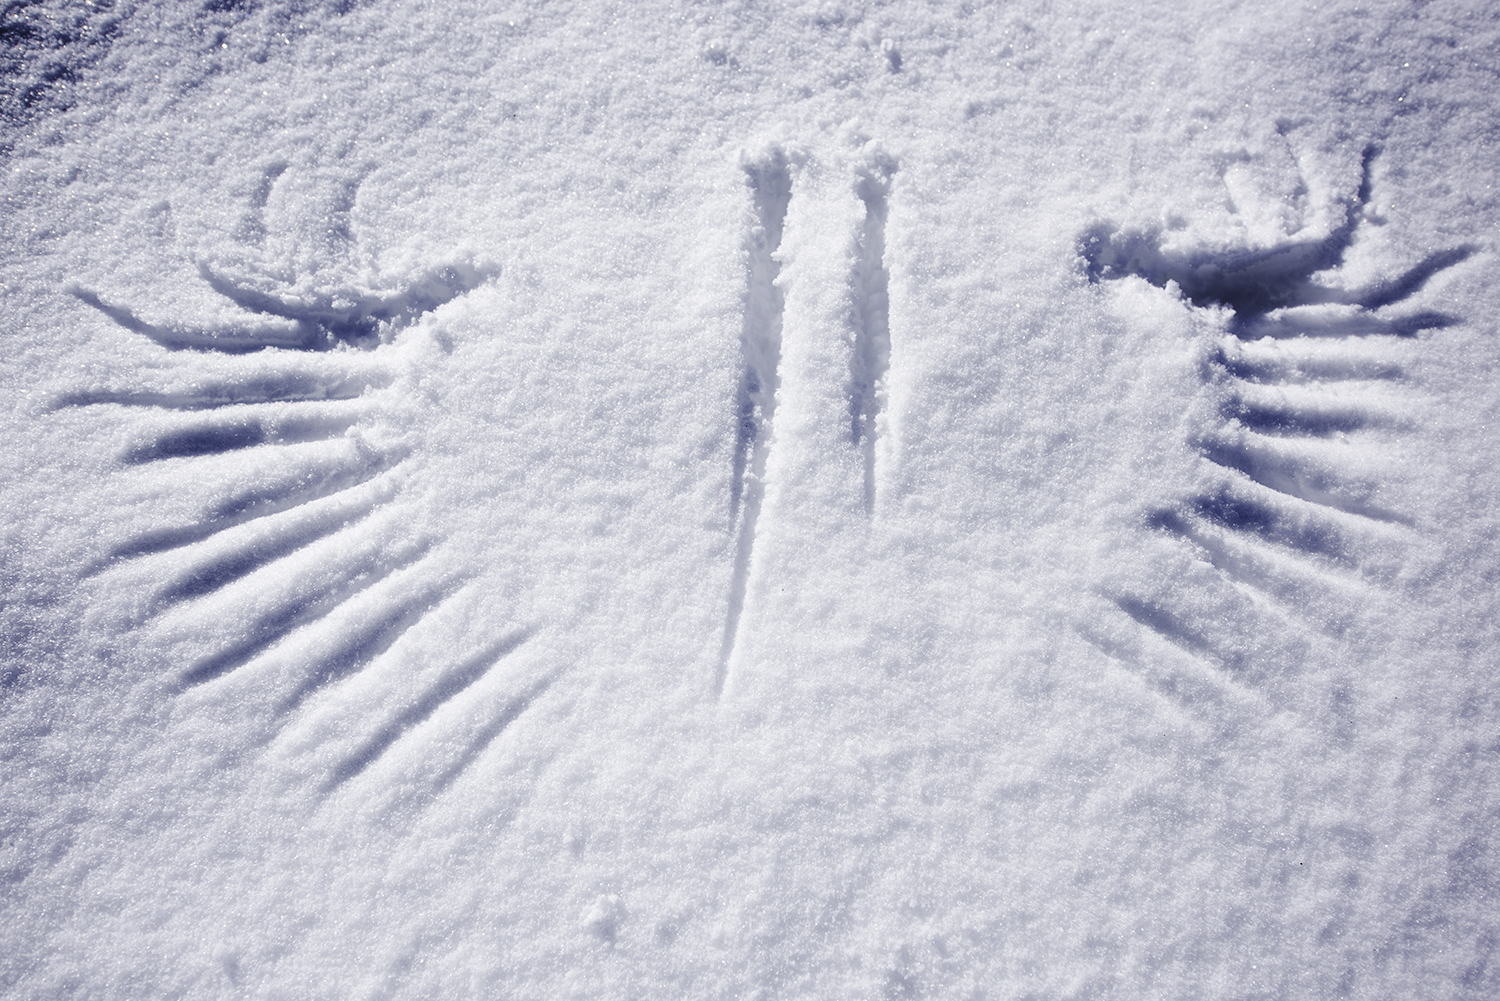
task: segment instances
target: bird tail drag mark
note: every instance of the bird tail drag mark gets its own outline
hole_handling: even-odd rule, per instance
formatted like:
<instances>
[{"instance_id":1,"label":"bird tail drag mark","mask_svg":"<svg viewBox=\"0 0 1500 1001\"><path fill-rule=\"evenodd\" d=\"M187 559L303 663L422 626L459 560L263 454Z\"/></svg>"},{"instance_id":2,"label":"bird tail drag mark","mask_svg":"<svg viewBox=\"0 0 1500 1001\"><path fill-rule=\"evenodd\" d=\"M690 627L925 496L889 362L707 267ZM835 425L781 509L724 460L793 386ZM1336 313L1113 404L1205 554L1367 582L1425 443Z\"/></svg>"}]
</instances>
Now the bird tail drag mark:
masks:
<instances>
[{"instance_id":1,"label":"bird tail drag mark","mask_svg":"<svg viewBox=\"0 0 1500 1001\"><path fill-rule=\"evenodd\" d=\"M743 369L736 402L736 440L731 491L731 526L735 533L735 557L724 633L714 684L715 693L722 692L744 605L756 525L764 495L764 481L779 382L784 296L776 281L780 272L779 249L792 192L792 178L785 155L778 152L765 161L746 167L746 180L752 194L754 219L748 238L747 285L741 343Z\"/></svg>"},{"instance_id":2,"label":"bird tail drag mark","mask_svg":"<svg viewBox=\"0 0 1500 1001\"><path fill-rule=\"evenodd\" d=\"M864 469L864 500L867 513L873 513L876 489L876 441L886 394L885 378L890 362L891 345L889 322L889 273L886 257L886 227L889 195L896 167L886 162L864 172L857 189L866 215L860 230L854 287L854 346L850 362L850 391L849 406L852 442L861 451Z\"/></svg>"}]
</instances>

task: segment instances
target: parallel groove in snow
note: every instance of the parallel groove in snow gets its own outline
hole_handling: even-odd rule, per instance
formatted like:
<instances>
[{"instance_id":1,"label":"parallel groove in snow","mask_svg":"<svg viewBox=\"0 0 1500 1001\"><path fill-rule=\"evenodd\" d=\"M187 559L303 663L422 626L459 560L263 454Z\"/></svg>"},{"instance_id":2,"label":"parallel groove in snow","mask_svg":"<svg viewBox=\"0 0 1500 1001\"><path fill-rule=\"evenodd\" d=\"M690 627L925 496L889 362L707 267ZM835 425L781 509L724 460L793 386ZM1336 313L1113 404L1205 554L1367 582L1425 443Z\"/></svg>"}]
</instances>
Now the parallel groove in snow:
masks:
<instances>
[{"instance_id":1,"label":"parallel groove in snow","mask_svg":"<svg viewBox=\"0 0 1500 1001\"><path fill-rule=\"evenodd\" d=\"M301 519L275 534L263 533L198 563L157 592L153 601L158 605L169 605L211 594L253 572L351 525L358 525L371 514L379 500L372 496L358 506L346 505L328 506L309 517Z\"/></svg>"},{"instance_id":2,"label":"parallel groove in snow","mask_svg":"<svg viewBox=\"0 0 1500 1001\"><path fill-rule=\"evenodd\" d=\"M743 612L756 527L765 491L764 481L779 383L784 294L775 282L780 274L779 249L792 190L792 179L785 155L778 151L763 163L746 166L746 179L753 197L754 220L748 242L746 307L740 347L744 367L737 400L737 432L731 491L731 524L736 532L735 555L724 633L713 687L716 695L722 692Z\"/></svg>"},{"instance_id":3,"label":"parallel groove in snow","mask_svg":"<svg viewBox=\"0 0 1500 1001\"><path fill-rule=\"evenodd\" d=\"M419 697L389 720L332 771L324 787L326 793L356 777L370 767L408 732L424 723L442 707L471 687L498 663L530 638L530 631L522 631L496 641L480 652L446 671ZM512 716L503 711L497 718L496 735L518 715L524 704ZM495 738L489 735L483 742L487 744ZM476 750L468 756L469 760L477 754Z\"/></svg>"},{"instance_id":4,"label":"parallel groove in snow","mask_svg":"<svg viewBox=\"0 0 1500 1001\"><path fill-rule=\"evenodd\" d=\"M885 259L888 198L894 174L894 166L885 163L867 171L860 181L858 192L866 214L858 241L859 256L854 277L854 345L850 362L850 394L851 440L862 453L864 469L864 497L866 513L873 513L875 507L877 438L886 396L885 377L890 364L891 338L889 323L889 268Z\"/></svg>"},{"instance_id":5,"label":"parallel groove in snow","mask_svg":"<svg viewBox=\"0 0 1500 1001\"><path fill-rule=\"evenodd\" d=\"M869 519L874 516L881 473L877 466L886 429L887 376L892 362L886 226L897 163L878 151L854 166L850 193L857 199L858 212L849 231L827 231L848 242L832 243L813 253L817 260L798 258L814 270L800 269L785 289L779 248L795 183L784 152L777 150L763 161L745 167L753 208L747 258L747 284L741 347L743 370L735 405L738 418L730 502L735 551L724 630L712 690L722 697L735 657L751 581L757 525L765 496L774 422L784 378L793 402L809 380L821 386L825 403L837 401L838 415L826 412L817 418L818 432L796 422L807 418L792 402L793 424L778 426L777 462L807 447L826 430L822 447L836 449L841 464L854 456L853 501ZM797 314L795 334L782 341L786 296L821 291L827 294L822 316ZM783 374L781 370L784 346L787 360L821 338L830 350L810 366ZM819 206L819 201L800 201L800 207Z\"/></svg>"},{"instance_id":6,"label":"parallel groove in snow","mask_svg":"<svg viewBox=\"0 0 1500 1001\"><path fill-rule=\"evenodd\" d=\"M110 553L112 561L155 554L201 542L233 527L292 511L338 496L372 482L400 464L401 457L360 454L351 469L344 463L330 462L313 478L300 481L290 487L254 488L220 504L206 519L198 523L152 530L114 548Z\"/></svg>"},{"instance_id":7,"label":"parallel groove in snow","mask_svg":"<svg viewBox=\"0 0 1500 1001\"><path fill-rule=\"evenodd\" d=\"M310 373L279 373L274 376L258 376L239 381L214 381L189 392L167 393L96 391L64 395L55 402L54 408L110 404L131 407L143 407L185 411L208 410L245 404L298 402L306 400L357 400L367 388L381 388L389 382L370 373L350 374L343 377L314 376Z\"/></svg>"},{"instance_id":8,"label":"parallel groove in snow","mask_svg":"<svg viewBox=\"0 0 1500 1001\"><path fill-rule=\"evenodd\" d=\"M358 595L421 559L429 549L426 545L394 555L385 552L378 539L367 542L353 553L330 552L328 562L338 561L330 575L328 568L320 563L317 567L320 573L301 588L293 589L266 611L252 621L244 638L223 650L200 660L181 676L181 686L189 687L212 681L248 664L276 644L308 624L318 621ZM342 542L336 537L326 541L330 548Z\"/></svg>"},{"instance_id":9,"label":"parallel groove in snow","mask_svg":"<svg viewBox=\"0 0 1500 1001\"><path fill-rule=\"evenodd\" d=\"M542 678L511 698L477 733L472 736L462 752L431 781L431 788L434 795L440 794L448 789L479 757L508 728L561 676L557 673Z\"/></svg>"},{"instance_id":10,"label":"parallel groove in snow","mask_svg":"<svg viewBox=\"0 0 1500 1001\"><path fill-rule=\"evenodd\" d=\"M163 428L150 439L133 445L121 458L128 464L139 464L167 459L202 456L271 444L295 444L325 440L339 436L355 425L364 415L359 403L347 402L328 404L306 401L294 408L251 406L234 408L232 413L217 412L213 417Z\"/></svg>"},{"instance_id":11,"label":"parallel groove in snow","mask_svg":"<svg viewBox=\"0 0 1500 1001\"><path fill-rule=\"evenodd\" d=\"M336 642L317 659L316 665L296 687L278 705L278 713L291 713L316 691L334 684L364 668L392 647L406 632L427 615L456 589L456 584L432 579L436 566L415 564L409 569L402 567L406 580L391 580L390 594L373 597L362 609L346 603L343 607L364 613L368 621L338 629Z\"/></svg>"}]
</instances>

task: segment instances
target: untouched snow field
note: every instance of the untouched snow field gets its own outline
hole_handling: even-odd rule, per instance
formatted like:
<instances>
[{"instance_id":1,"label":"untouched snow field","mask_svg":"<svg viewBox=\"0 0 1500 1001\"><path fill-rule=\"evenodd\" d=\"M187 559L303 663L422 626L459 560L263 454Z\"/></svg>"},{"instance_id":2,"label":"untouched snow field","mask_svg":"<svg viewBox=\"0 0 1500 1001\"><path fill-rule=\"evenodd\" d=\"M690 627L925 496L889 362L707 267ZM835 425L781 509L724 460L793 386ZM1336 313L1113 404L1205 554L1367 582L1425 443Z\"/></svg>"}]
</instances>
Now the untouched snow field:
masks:
<instances>
[{"instance_id":1,"label":"untouched snow field","mask_svg":"<svg viewBox=\"0 0 1500 1001\"><path fill-rule=\"evenodd\" d=\"M58 1L4 6L0 420L0 993L15 998L1493 998L1500 995L1500 293L1496 275L1500 19L1485 3L1227 4L260 2Z\"/></svg>"}]
</instances>

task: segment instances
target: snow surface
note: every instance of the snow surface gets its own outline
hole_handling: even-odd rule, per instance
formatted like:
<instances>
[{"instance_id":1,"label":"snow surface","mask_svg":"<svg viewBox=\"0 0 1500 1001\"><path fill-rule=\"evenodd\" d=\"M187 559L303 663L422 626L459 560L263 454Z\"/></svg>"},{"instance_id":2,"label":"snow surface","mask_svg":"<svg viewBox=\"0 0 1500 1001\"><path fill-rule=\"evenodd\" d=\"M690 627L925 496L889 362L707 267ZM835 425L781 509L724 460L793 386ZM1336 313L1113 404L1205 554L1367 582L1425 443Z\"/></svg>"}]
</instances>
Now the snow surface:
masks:
<instances>
[{"instance_id":1,"label":"snow surface","mask_svg":"<svg viewBox=\"0 0 1500 1001\"><path fill-rule=\"evenodd\" d=\"M0 992L9 997L506 998L1492 998L1500 995L1500 441L1500 288L1495 277L1500 18L1484 3L853 3L43 2L4 7L3 182L0 715Z\"/></svg>"}]
</instances>

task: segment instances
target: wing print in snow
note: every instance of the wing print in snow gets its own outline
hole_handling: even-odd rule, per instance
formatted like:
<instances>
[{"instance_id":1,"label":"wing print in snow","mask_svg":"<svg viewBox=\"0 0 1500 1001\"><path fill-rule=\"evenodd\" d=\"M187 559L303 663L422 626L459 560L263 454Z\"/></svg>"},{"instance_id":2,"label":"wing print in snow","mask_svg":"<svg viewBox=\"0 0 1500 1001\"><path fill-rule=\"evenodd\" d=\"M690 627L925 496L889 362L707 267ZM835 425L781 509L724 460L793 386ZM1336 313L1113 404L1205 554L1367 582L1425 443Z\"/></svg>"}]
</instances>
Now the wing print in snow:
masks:
<instances>
[{"instance_id":1,"label":"wing print in snow","mask_svg":"<svg viewBox=\"0 0 1500 1001\"><path fill-rule=\"evenodd\" d=\"M1411 420L1402 401L1411 391L1405 369L1421 335L1458 323L1459 318L1421 307L1418 294L1431 278L1467 259L1473 247L1436 251L1395 277L1352 289L1337 285L1337 274L1368 215L1374 149L1365 154L1359 188L1344 204L1345 218L1326 237L1231 253L1175 254L1162 251L1156 234L1119 232L1104 224L1085 233L1079 248L1090 282L1107 283L1133 276L1176 291L1205 335L1199 365L1202 394L1187 445L1198 457L1197 485L1175 503L1145 512L1146 526L1175 543L1152 590L1107 588L1109 599L1135 626L1090 633L1089 638L1121 661L1141 666L1172 650L1191 666L1184 675L1158 674L1152 684L1181 700L1234 692L1250 701L1273 697L1279 679L1315 657L1316 646L1336 641L1374 589L1387 591L1415 519L1384 499L1380 474L1384 454Z\"/></svg>"},{"instance_id":2,"label":"wing print in snow","mask_svg":"<svg viewBox=\"0 0 1500 1001\"><path fill-rule=\"evenodd\" d=\"M119 408L132 435L118 450L119 474L138 495L157 499L147 524L133 524L105 546L93 571L132 597L133 622L172 652L160 679L163 693L223 724L220 759L263 745L324 794L380 769L418 799L440 793L557 677L554 673L492 671L534 635L522 622L473 627L472 560L423 514L423 401L410 385L442 349L414 327L436 308L478 287L492 271L457 261L418 275L396 289L347 288L279 293L202 265L199 272L214 291L240 308L242 319L233 323L147 322L128 306L75 287L76 298L169 352L153 370L105 387L69 390L56 398L56 407Z\"/></svg>"}]
</instances>

